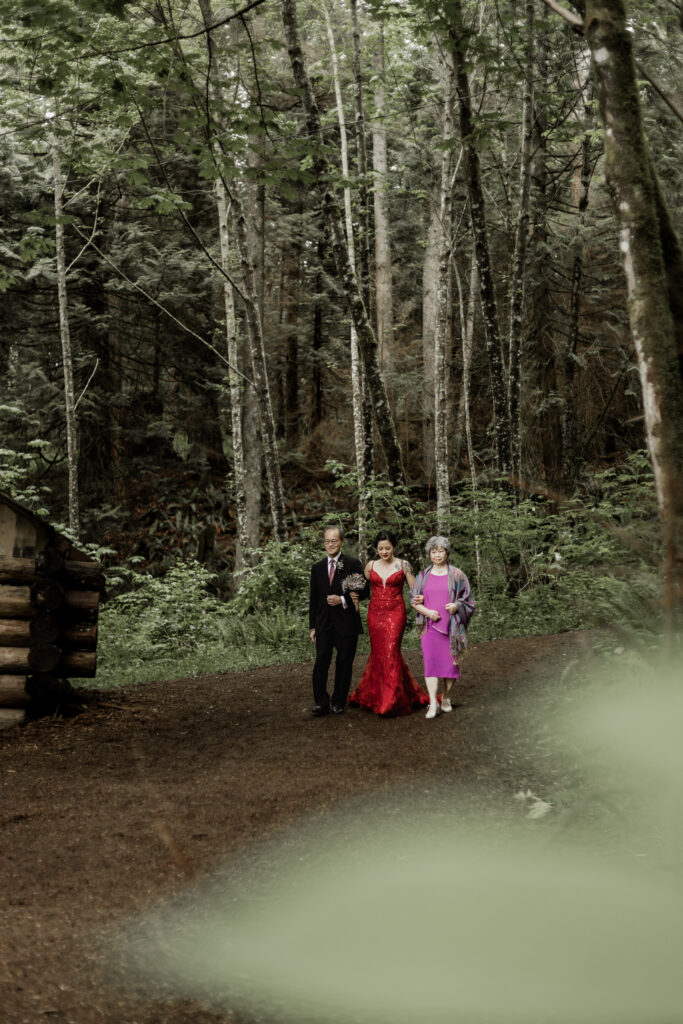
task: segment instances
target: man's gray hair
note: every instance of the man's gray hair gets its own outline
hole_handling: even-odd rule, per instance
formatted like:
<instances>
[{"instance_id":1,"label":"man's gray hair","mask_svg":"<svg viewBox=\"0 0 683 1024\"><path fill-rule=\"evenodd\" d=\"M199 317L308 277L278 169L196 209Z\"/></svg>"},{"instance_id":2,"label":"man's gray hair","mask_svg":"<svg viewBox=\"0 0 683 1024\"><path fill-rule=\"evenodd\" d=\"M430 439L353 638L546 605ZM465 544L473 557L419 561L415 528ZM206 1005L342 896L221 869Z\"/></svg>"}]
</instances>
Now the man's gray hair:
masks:
<instances>
[{"instance_id":1,"label":"man's gray hair","mask_svg":"<svg viewBox=\"0 0 683 1024\"><path fill-rule=\"evenodd\" d=\"M332 530L338 531L341 542L344 540L344 529L339 525L330 524L332 525L327 525L324 529L323 536L325 537L326 533Z\"/></svg>"},{"instance_id":2,"label":"man's gray hair","mask_svg":"<svg viewBox=\"0 0 683 1024\"><path fill-rule=\"evenodd\" d=\"M425 545L425 552L428 556L434 548L444 548L448 556L450 553L450 543L448 538L436 535L429 538Z\"/></svg>"}]
</instances>

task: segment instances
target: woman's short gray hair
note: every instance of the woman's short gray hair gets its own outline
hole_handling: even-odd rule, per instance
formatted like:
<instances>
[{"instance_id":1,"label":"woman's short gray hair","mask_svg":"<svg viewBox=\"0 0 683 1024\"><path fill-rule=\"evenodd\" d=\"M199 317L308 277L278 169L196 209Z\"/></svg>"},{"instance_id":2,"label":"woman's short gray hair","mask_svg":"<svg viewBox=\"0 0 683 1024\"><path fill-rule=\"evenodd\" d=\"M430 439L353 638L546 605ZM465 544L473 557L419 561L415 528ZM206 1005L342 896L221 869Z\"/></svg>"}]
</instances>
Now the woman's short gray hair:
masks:
<instances>
[{"instance_id":1,"label":"woman's short gray hair","mask_svg":"<svg viewBox=\"0 0 683 1024\"><path fill-rule=\"evenodd\" d=\"M428 556L434 548L443 548L448 556L450 553L450 542L446 537L440 536L431 536L425 545L425 552Z\"/></svg>"}]
</instances>

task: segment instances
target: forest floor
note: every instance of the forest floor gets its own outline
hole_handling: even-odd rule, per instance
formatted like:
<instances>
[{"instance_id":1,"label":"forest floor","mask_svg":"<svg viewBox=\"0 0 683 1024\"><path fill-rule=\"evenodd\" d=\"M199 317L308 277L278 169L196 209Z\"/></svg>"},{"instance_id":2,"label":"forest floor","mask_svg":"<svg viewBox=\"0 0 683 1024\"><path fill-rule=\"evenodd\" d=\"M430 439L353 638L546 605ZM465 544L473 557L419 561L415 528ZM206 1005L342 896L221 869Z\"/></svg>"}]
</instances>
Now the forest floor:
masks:
<instances>
[{"instance_id":1,"label":"forest floor","mask_svg":"<svg viewBox=\"0 0 683 1024\"><path fill-rule=\"evenodd\" d=\"M484 797L511 802L515 791L528 788L547 798L565 782L534 722L534 713L557 687L592 641L590 634L568 634L483 643L470 649L454 712L428 723L421 712L405 718L382 719L359 709L321 719L310 717L310 663L178 680L90 695L83 712L72 718L47 718L0 732L0 1019L3 1024L210 1024L237 1019L189 1000L163 1000L125 991L106 980L99 936L113 922L123 922L169 898L194 879L306 816L325 816L349 801L417 783L424 794L450 783L475 786ZM407 661L420 680L420 652L407 652ZM363 668L363 656L356 659L355 681Z\"/></svg>"}]
</instances>

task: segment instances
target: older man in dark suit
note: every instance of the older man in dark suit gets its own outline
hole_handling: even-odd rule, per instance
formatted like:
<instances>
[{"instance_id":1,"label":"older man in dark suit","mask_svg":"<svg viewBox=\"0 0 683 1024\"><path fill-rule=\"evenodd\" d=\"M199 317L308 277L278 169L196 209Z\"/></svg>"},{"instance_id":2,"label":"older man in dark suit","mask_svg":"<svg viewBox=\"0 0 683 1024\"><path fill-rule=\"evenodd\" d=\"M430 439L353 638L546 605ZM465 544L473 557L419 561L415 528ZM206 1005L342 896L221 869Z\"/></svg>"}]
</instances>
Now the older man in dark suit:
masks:
<instances>
[{"instance_id":1,"label":"older man in dark suit","mask_svg":"<svg viewBox=\"0 0 683 1024\"><path fill-rule=\"evenodd\" d=\"M346 707L358 637L363 631L358 605L358 598L367 595L367 583L357 598L343 592L342 579L351 574L362 574L362 566L358 559L341 555L344 535L340 527L328 527L324 534L326 556L311 567L309 619L311 641L316 644L316 657L313 673L313 689L315 705L311 713L318 718L331 713L340 715ZM336 652L335 679L331 703L327 687L327 677L334 649Z\"/></svg>"}]
</instances>

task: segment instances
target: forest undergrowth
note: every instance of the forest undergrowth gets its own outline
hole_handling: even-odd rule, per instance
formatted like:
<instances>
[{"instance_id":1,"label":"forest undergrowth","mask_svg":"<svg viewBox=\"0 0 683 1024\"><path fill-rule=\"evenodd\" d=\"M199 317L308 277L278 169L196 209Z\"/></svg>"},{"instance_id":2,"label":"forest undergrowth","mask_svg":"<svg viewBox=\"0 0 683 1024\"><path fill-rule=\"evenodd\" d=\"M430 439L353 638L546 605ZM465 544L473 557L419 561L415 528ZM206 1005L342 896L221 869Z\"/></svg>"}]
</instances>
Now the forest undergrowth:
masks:
<instances>
[{"instance_id":1,"label":"forest undergrowth","mask_svg":"<svg viewBox=\"0 0 683 1024\"><path fill-rule=\"evenodd\" d=\"M464 484L453 493L449 530L454 560L469 576L478 606L469 634L471 642L609 626L629 635L657 630L661 585L659 524L649 462L645 453L635 453L619 466L591 476L573 498L556 505L540 494L517 501L508 488ZM159 577L126 564L109 570L111 595L101 615L98 677L91 685L104 688L176 677L303 661L314 656L308 633L308 586L311 563L321 556L321 526L340 521L347 530L346 551L357 555L354 533L356 499L351 471L339 463L327 467L334 473L338 492L350 504L312 526L304 526L284 545L269 540L260 550L257 564L243 575L235 595L227 599L216 589L217 574L179 549L175 564ZM423 542L435 531L433 511L406 490L377 477L368 489L368 537L379 526L395 530L402 538L397 551L421 567ZM410 617L403 647L418 647L419 637ZM367 632L361 639L360 652L368 651Z\"/></svg>"}]
</instances>

